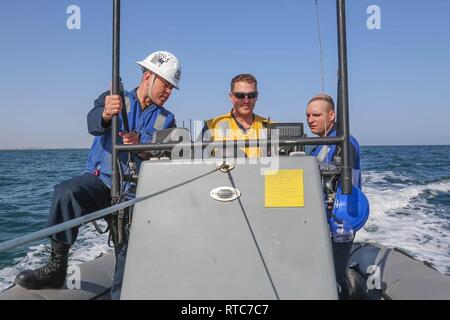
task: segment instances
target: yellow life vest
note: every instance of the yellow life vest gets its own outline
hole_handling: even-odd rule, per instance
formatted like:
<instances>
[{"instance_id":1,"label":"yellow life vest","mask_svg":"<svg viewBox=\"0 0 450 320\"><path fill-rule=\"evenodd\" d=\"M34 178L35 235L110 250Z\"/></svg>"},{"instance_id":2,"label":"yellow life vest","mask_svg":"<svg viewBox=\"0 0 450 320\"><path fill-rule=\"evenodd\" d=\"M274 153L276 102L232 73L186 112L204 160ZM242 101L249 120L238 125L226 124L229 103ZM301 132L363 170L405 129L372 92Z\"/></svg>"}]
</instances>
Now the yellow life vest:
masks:
<instances>
[{"instance_id":1,"label":"yellow life vest","mask_svg":"<svg viewBox=\"0 0 450 320\"><path fill-rule=\"evenodd\" d=\"M263 139L267 139L267 132L268 120L255 114L254 116L254 120L251 127L244 132L244 128L240 127L236 120L230 111L230 113L216 117L205 122L209 131L207 139L213 141L239 141ZM255 147L251 146L251 147L238 148L243 151L248 158L258 157L262 156L260 147ZM231 154L228 151L227 149L227 154Z\"/></svg>"}]
</instances>

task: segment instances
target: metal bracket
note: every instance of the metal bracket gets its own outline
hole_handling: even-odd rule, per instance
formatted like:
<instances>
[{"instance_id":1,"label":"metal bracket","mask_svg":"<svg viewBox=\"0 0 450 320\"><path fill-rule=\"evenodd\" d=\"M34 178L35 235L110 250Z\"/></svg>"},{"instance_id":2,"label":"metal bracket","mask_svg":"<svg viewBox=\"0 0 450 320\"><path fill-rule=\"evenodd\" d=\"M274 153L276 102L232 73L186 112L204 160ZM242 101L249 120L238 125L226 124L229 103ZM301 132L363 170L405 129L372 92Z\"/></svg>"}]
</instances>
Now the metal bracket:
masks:
<instances>
[{"instance_id":1,"label":"metal bracket","mask_svg":"<svg viewBox=\"0 0 450 320\"><path fill-rule=\"evenodd\" d=\"M230 163L223 161L225 162L218 163L216 166L216 168L224 173L226 173L234 169L236 167L232 164Z\"/></svg>"}]
</instances>

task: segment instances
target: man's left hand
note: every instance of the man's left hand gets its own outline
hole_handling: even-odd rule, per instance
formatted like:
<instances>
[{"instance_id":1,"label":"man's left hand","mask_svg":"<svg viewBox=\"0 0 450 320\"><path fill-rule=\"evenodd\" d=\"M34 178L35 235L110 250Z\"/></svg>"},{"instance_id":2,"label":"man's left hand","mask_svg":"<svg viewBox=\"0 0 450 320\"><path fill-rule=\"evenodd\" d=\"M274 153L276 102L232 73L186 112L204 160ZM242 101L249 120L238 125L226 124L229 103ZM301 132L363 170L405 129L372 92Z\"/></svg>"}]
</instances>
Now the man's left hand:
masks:
<instances>
[{"instance_id":1,"label":"man's left hand","mask_svg":"<svg viewBox=\"0 0 450 320\"><path fill-rule=\"evenodd\" d=\"M129 133L126 133L121 135L123 139L123 144L138 144L140 140L139 139L139 133L133 132Z\"/></svg>"}]
</instances>

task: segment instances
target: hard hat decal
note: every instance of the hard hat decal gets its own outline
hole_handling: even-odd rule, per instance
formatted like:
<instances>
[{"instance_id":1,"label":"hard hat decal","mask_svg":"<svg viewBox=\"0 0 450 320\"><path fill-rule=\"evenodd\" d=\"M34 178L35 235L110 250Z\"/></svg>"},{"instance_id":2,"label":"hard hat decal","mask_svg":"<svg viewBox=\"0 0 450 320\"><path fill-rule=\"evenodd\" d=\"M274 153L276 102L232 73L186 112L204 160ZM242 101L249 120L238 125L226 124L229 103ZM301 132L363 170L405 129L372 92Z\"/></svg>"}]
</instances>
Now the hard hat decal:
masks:
<instances>
[{"instance_id":1,"label":"hard hat decal","mask_svg":"<svg viewBox=\"0 0 450 320\"><path fill-rule=\"evenodd\" d=\"M167 60L165 61L160 57L159 56L155 56L151 61L151 63L152 63L158 66L159 68L163 63L167 62Z\"/></svg>"},{"instance_id":2,"label":"hard hat decal","mask_svg":"<svg viewBox=\"0 0 450 320\"><path fill-rule=\"evenodd\" d=\"M163 64L171 60L173 58L163 52L159 52L151 59L151 63L152 63L158 66L159 67Z\"/></svg>"}]
</instances>

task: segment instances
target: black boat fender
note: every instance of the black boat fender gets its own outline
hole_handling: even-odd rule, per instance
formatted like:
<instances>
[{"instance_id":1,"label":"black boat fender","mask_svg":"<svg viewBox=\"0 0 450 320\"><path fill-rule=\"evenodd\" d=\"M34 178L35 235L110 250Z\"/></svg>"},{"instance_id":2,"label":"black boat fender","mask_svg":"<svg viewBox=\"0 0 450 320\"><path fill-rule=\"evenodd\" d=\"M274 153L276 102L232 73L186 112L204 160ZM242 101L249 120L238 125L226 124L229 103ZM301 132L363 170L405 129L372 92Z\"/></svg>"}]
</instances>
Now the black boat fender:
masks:
<instances>
[{"instance_id":1,"label":"black boat fender","mask_svg":"<svg viewBox=\"0 0 450 320\"><path fill-rule=\"evenodd\" d=\"M446 300L450 299L450 277L440 273L428 262L424 262L417 260L412 256L403 250L398 248L392 249L381 245L370 243L355 243L352 248L347 271L347 277L349 284L349 299L355 299L378 300L411 300L415 299L426 300Z\"/></svg>"}]
</instances>

